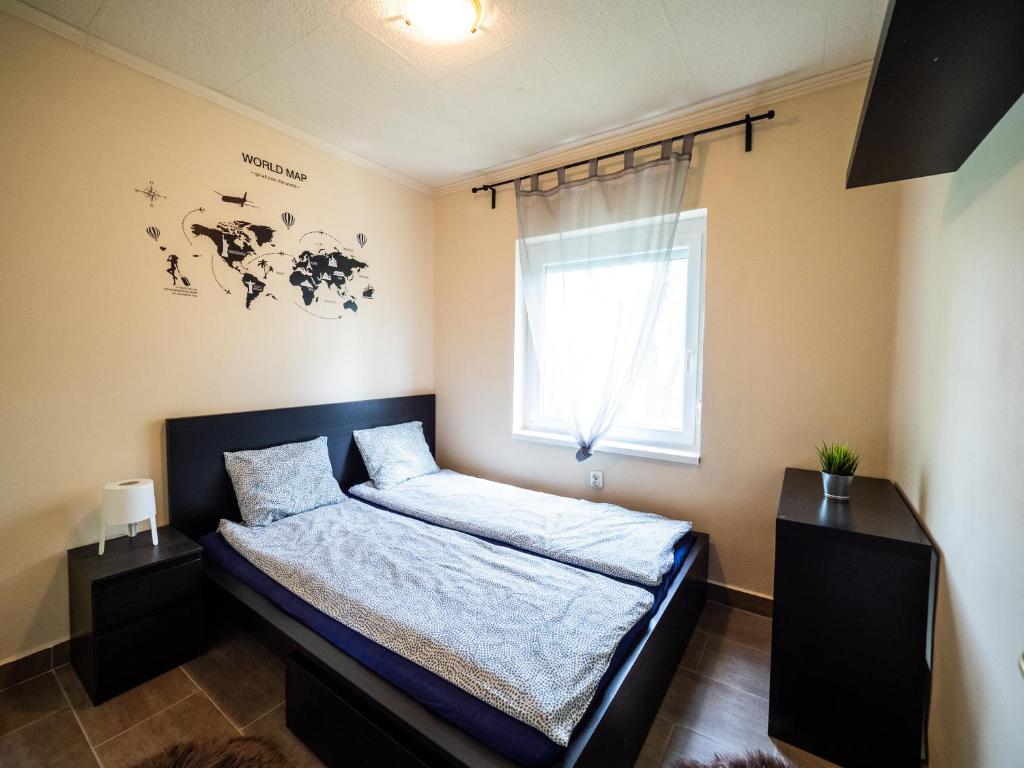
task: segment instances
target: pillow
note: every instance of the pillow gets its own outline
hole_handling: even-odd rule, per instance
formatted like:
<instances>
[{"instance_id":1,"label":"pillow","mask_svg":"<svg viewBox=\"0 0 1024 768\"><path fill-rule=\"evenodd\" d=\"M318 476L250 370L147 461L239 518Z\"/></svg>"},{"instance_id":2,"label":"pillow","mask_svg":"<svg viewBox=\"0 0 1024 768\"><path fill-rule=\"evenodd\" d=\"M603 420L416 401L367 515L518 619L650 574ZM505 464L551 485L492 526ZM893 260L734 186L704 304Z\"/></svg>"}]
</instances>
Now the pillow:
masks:
<instances>
[{"instance_id":1,"label":"pillow","mask_svg":"<svg viewBox=\"0 0 1024 768\"><path fill-rule=\"evenodd\" d=\"M326 505L343 501L345 497L333 474L325 436L307 442L286 444L261 450L250 450L224 453L225 466L232 482L243 521L250 526L263 526L282 518Z\"/></svg>"},{"instance_id":2,"label":"pillow","mask_svg":"<svg viewBox=\"0 0 1024 768\"><path fill-rule=\"evenodd\" d=\"M378 489L387 490L415 477L440 471L426 443L421 421L407 423L364 430L354 430L353 435L366 466L370 478Z\"/></svg>"}]
</instances>

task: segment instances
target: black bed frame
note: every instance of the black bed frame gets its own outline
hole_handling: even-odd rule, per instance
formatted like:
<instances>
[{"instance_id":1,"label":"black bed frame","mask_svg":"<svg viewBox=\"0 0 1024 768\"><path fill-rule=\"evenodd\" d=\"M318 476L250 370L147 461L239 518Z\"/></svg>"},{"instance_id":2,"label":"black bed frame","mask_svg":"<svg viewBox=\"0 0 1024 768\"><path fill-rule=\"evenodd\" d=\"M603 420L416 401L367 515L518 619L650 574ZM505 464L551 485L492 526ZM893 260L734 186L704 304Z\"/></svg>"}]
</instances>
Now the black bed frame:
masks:
<instances>
[{"instance_id":1,"label":"black bed frame","mask_svg":"<svg viewBox=\"0 0 1024 768\"><path fill-rule=\"evenodd\" d=\"M215 564L206 561L207 608L213 621L229 616L241 622L287 660L286 715L288 727L328 765L361 766L425 766L473 768L513 768L513 763L480 743L368 669ZM194 539L215 530L220 518L240 520L234 493L223 463L222 452L267 447L326 435L333 469L344 490L368 478L352 436L352 430L419 420L432 452L435 446L435 395L404 397L167 420L166 426L170 523ZM695 541L656 616L587 715L554 768L625 768L633 765L700 615L707 595L708 536L695 533Z\"/></svg>"}]
</instances>

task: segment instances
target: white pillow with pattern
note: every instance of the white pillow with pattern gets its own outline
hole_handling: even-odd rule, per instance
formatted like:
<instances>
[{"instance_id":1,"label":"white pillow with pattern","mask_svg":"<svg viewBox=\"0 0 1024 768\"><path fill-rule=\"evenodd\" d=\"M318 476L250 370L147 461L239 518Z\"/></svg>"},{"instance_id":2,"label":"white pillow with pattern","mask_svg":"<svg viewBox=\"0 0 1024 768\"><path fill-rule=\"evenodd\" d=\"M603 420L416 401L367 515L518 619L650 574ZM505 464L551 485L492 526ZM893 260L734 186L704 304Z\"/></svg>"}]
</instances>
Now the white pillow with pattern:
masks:
<instances>
[{"instance_id":1,"label":"white pillow with pattern","mask_svg":"<svg viewBox=\"0 0 1024 768\"><path fill-rule=\"evenodd\" d=\"M285 517L343 501L345 497L333 473L329 456L326 436L305 442L286 444L260 450L249 450L224 453L225 466L232 482L243 521L249 526L263 526Z\"/></svg>"},{"instance_id":2,"label":"white pillow with pattern","mask_svg":"<svg viewBox=\"0 0 1024 768\"><path fill-rule=\"evenodd\" d=\"M378 489L385 490L396 486L412 478L440 471L425 440L421 422L417 421L395 425L354 431L353 435L366 466L370 479Z\"/></svg>"}]
</instances>

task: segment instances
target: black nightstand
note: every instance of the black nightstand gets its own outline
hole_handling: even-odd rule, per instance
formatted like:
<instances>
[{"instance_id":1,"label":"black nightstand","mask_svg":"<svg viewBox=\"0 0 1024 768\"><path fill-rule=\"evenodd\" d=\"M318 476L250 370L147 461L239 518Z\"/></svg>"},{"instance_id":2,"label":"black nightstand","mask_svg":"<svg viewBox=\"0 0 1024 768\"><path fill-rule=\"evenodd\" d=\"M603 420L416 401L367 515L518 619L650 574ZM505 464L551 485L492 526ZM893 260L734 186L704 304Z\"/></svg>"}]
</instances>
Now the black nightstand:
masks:
<instances>
[{"instance_id":1,"label":"black nightstand","mask_svg":"<svg viewBox=\"0 0 1024 768\"><path fill-rule=\"evenodd\" d=\"M931 636L938 558L930 539L893 484L885 479L855 477L849 502L825 500L819 472L786 469L777 518L769 718L769 734L849 768L919 767L923 754L930 686Z\"/></svg>"},{"instance_id":2,"label":"black nightstand","mask_svg":"<svg viewBox=\"0 0 1024 768\"><path fill-rule=\"evenodd\" d=\"M108 540L104 556L98 556L96 543L68 550L71 645L71 662L92 701L97 704L198 655L203 650L202 549L197 543L170 526L159 527L159 544L153 547L149 534Z\"/></svg>"}]
</instances>

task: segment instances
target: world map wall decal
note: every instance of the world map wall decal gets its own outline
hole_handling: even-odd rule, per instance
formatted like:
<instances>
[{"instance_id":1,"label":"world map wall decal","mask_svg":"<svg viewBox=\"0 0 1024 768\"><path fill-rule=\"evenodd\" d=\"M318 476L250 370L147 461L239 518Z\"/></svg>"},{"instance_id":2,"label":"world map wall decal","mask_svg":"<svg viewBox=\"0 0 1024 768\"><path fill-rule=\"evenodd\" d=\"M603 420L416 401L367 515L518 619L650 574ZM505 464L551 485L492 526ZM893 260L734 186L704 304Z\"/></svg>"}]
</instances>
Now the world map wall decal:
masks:
<instances>
[{"instance_id":1,"label":"world map wall decal","mask_svg":"<svg viewBox=\"0 0 1024 768\"><path fill-rule=\"evenodd\" d=\"M215 192L216 198L212 204L195 206L174 218L194 259L209 260L209 287L217 286L220 297L238 297L250 311L269 303L289 304L307 314L321 319L336 320L357 312L362 301L374 299L375 291L367 276L368 264L354 256L354 248L345 246L338 237L322 229L306 231L296 237L290 230L296 218L290 213L280 215L285 228L256 221L241 211L257 208L244 191L240 195ZM169 236L153 223L144 230L147 237L158 246L164 271L170 279L164 290L176 295L198 298L203 269L197 276L190 268L185 275L186 263L173 251L173 243L163 244ZM367 242L366 234L358 233L356 240L361 251ZM234 213L218 214L214 207L234 209ZM171 240L178 239L171 226ZM288 243L277 243L279 237L284 237Z\"/></svg>"}]
</instances>

